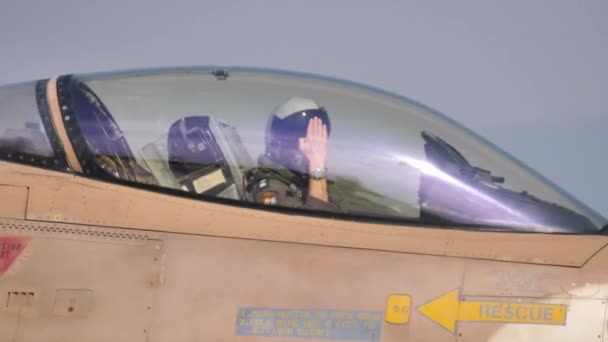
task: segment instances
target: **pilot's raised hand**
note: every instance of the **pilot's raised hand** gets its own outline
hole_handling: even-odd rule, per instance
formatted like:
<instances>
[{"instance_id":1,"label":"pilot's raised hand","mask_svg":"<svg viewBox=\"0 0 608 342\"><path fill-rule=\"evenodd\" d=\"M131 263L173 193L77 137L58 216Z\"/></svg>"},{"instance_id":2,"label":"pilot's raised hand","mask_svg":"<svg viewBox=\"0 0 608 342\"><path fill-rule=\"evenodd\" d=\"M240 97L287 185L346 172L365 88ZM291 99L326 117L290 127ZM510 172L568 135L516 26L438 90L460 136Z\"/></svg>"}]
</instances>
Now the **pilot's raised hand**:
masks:
<instances>
[{"instance_id":1,"label":"pilot's raised hand","mask_svg":"<svg viewBox=\"0 0 608 342\"><path fill-rule=\"evenodd\" d=\"M309 162L309 173L318 170L325 170L325 166L328 148L328 134L326 125L324 125L321 119L316 116L309 121L307 129L307 133L305 137L299 139L299 149L307 158Z\"/></svg>"},{"instance_id":2,"label":"pilot's raised hand","mask_svg":"<svg viewBox=\"0 0 608 342\"><path fill-rule=\"evenodd\" d=\"M328 147L328 133L326 125L324 125L321 119L315 117L308 122L307 133L305 137L299 139L299 150L307 157L309 164L309 187L308 196L313 197L324 202L328 202L329 200L327 185L327 181L324 177L326 160ZM317 175L323 175L319 179Z\"/></svg>"}]
</instances>

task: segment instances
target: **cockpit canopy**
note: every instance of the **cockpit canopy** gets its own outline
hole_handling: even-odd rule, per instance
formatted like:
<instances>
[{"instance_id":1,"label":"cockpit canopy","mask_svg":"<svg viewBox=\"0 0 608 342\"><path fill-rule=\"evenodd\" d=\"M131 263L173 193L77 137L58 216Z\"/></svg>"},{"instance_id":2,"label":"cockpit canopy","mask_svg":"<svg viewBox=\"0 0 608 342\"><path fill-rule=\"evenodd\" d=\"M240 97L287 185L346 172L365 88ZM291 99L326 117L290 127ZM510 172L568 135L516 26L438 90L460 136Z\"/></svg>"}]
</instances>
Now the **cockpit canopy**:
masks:
<instances>
[{"instance_id":1,"label":"cockpit canopy","mask_svg":"<svg viewBox=\"0 0 608 342\"><path fill-rule=\"evenodd\" d=\"M469 131L430 109L401 97L361 85L309 75L243 68L220 69L212 68L180 69L68 76L61 79L58 88L61 104L72 112L74 119L66 123L85 175L196 195L202 200L221 199L237 205L247 203L244 175L250 170L259 166L258 159L266 153L268 123L276 106L293 97L311 99L321 107L331 121L331 133L326 163L329 199L339 210L337 217L351 217L488 229L551 232L596 232L607 223L605 219L551 184L536 173ZM20 124L7 121L0 143L0 151L7 148L11 130ZM39 154L51 155L53 151L38 138ZM0 103L0 112L7 108Z\"/></svg>"}]
</instances>

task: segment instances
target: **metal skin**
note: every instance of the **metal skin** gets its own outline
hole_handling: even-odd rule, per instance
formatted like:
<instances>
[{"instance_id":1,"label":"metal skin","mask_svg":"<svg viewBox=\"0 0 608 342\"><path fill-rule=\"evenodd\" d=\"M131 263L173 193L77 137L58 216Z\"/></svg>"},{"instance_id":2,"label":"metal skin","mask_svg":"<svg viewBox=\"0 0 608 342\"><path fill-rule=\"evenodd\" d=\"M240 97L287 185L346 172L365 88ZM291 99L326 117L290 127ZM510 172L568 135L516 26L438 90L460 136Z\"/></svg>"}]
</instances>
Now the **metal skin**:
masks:
<instances>
[{"instance_id":1,"label":"metal skin","mask_svg":"<svg viewBox=\"0 0 608 342\"><path fill-rule=\"evenodd\" d=\"M230 206L174 196L95 180L82 176L0 161L0 294L0 341L160 341L321 341L340 340L409 341L605 341L608 288L608 237L597 235L574 235L485 232L356 222ZM54 117L58 119L55 89L49 85L47 97ZM67 136L59 134L72 168L78 162L66 142ZM401 306L388 300L392 294L410 299ZM307 314L330 313L326 320L315 320ZM319 322L329 323L339 334L330 334ZM60 132L61 120L54 120L55 128ZM252 317L256 308L260 316Z\"/></svg>"}]
</instances>

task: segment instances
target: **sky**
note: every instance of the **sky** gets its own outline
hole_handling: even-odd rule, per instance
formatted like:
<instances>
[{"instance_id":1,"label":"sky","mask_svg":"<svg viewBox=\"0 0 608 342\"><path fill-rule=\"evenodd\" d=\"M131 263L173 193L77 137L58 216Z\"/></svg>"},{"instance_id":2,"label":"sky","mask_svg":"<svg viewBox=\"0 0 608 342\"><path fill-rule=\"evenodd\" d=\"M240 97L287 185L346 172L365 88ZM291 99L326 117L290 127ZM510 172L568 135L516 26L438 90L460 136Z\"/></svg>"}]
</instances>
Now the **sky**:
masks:
<instances>
[{"instance_id":1,"label":"sky","mask_svg":"<svg viewBox=\"0 0 608 342\"><path fill-rule=\"evenodd\" d=\"M63 74L151 67L199 65L248 66L309 72L368 84L411 98L443 113L475 131L534 169L603 215L608 217L608 156L607 147L608 108L605 104L608 94L608 0L567 1L559 0L368 1L346 0L193 1L119 0L90 1L0 0L0 85Z\"/></svg>"}]
</instances>

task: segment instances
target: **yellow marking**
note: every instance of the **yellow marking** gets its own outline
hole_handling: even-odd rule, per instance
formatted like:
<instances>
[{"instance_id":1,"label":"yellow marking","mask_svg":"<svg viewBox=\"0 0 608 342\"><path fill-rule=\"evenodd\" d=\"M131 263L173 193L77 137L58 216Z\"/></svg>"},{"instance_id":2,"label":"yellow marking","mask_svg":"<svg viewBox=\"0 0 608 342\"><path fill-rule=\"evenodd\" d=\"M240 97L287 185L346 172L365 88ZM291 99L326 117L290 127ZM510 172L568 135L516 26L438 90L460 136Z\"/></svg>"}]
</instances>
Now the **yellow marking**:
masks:
<instances>
[{"instance_id":1,"label":"yellow marking","mask_svg":"<svg viewBox=\"0 0 608 342\"><path fill-rule=\"evenodd\" d=\"M385 315L385 319L387 323L396 324L405 324L409 322L411 302L411 297L408 295L390 295L387 300Z\"/></svg>"},{"instance_id":2,"label":"yellow marking","mask_svg":"<svg viewBox=\"0 0 608 342\"><path fill-rule=\"evenodd\" d=\"M506 302L475 302L459 301L459 295L457 289L419 307L418 311L440 325L453 333L456 331L456 321L494 322L511 323L524 323L558 325L564 325L566 321L566 317L567 305L532 303Z\"/></svg>"}]
</instances>

